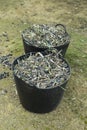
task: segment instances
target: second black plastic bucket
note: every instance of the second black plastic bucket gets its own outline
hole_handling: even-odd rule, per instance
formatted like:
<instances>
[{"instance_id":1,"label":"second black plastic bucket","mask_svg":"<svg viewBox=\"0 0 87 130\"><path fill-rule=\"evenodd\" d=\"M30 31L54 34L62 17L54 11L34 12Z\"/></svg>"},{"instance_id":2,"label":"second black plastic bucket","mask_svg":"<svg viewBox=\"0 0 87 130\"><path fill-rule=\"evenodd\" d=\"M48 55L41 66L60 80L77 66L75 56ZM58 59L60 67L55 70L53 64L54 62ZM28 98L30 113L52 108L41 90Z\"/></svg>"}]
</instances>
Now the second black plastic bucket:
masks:
<instances>
[{"instance_id":1,"label":"second black plastic bucket","mask_svg":"<svg viewBox=\"0 0 87 130\"><path fill-rule=\"evenodd\" d=\"M29 43L29 40L25 38L25 34L27 30L26 28L22 33L22 37L24 49L25 53L34 52L41 52L47 50L45 49L49 49L49 47L45 46L44 47L38 46L37 47L34 43L34 45ZM62 27L64 31L64 35L60 37L64 38L62 37L65 37L65 40L68 36L68 40L63 41L64 43L57 46L50 47L50 49L54 48L52 49L56 48L59 52L60 51L63 57L64 57L70 42L70 37L66 30L65 26L61 24L58 24L53 27L61 26ZM54 40L55 40L55 39L54 38ZM61 39L61 38L60 38L60 39Z\"/></svg>"},{"instance_id":2,"label":"second black plastic bucket","mask_svg":"<svg viewBox=\"0 0 87 130\"><path fill-rule=\"evenodd\" d=\"M53 87L45 88L46 89L42 88L37 88L36 86L32 86L29 84L25 83L22 79L18 78L16 74L14 72L14 68L17 63L18 65L18 60L23 60L25 57L29 57L30 54L25 55L21 56L14 60L12 68L13 69L13 73L17 89L20 101L24 108L32 112L39 113L46 113L51 111L56 108L59 103L60 102L64 92L64 90L66 87L66 85L68 81L68 79L63 82L62 85L52 88ZM67 66L69 70L69 74L70 72L70 68L69 66L65 59L63 59L65 63L67 63Z\"/></svg>"}]
</instances>

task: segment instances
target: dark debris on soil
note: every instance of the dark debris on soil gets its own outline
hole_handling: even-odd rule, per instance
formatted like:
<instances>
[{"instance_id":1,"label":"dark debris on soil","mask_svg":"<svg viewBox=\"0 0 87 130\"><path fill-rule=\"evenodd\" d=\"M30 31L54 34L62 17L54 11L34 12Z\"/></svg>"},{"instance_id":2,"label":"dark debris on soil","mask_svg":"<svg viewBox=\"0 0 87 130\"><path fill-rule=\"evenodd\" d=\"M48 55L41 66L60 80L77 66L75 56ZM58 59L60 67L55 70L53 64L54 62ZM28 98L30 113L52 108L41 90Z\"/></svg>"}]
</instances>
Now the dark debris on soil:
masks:
<instances>
[{"instance_id":1,"label":"dark debris on soil","mask_svg":"<svg viewBox=\"0 0 87 130\"><path fill-rule=\"evenodd\" d=\"M0 59L0 64L2 64L4 66L9 68L10 69L11 69L12 63L11 64L12 54L9 54L5 56L1 56Z\"/></svg>"},{"instance_id":2,"label":"dark debris on soil","mask_svg":"<svg viewBox=\"0 0 87 130\"><path fill-rule=\"evenodd\" d=\"M3 41L4 40L8 42L9 40L9 36L7 32L3 32L0 36L1 39L0 40Z\"/></svg>"},{"instance_id":3,"label":"dark debris on soil","mask_svg":"<svg viewBox=\"0 0 87 130\"><path fill-rule=\"evenodd\" d=\"M8 68L10 71L12 68L12 64L13 56L10 52L10 54L3 56L0 57L0 64L2 64L2 66ZM4 69L4 72L0 73L0 80L5 78L9 77L9 72L6 72Z\"/></svg>"},{"instance_id":4,"label":"dark debris on soil","mask_svg":"<svg viewBox=\"0 0 87 130\"><path fill-rule=\"evenodd\" d=\"M8 93L9 92L5 89L1 89L0 91L0 95L4 95Z\"/></svg>"},{"instance_id":5,"label":"dark debris on soil","mask_svg":"<svg viewBox=\"0 0 87 130\"><path fill-rule=\"evenodd\" d=\"M2 72L4 73L0 73L0 80L8 77L9 76L9 72Z\"/></svg>"}]
</instances>

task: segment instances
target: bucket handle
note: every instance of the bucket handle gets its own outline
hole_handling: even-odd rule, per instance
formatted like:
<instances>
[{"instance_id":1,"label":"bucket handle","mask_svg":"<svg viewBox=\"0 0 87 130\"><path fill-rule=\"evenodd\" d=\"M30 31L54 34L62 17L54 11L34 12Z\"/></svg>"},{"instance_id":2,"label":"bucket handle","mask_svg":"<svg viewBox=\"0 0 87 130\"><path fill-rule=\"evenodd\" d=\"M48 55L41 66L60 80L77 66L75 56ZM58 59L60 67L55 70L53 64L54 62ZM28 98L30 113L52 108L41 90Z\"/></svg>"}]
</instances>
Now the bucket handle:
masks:
<instances>
[{"instance_id":1,"label":"bucket handle","mask_svg":"<svg viewBox=\"0 0 87 130\"><path fill-rule=\"evenodd\" d=\"M60 26L64 28L65 32L66 33L67 33L66 28L63 24L56 24L55 27Z\"/></svg>"}]
</instances>

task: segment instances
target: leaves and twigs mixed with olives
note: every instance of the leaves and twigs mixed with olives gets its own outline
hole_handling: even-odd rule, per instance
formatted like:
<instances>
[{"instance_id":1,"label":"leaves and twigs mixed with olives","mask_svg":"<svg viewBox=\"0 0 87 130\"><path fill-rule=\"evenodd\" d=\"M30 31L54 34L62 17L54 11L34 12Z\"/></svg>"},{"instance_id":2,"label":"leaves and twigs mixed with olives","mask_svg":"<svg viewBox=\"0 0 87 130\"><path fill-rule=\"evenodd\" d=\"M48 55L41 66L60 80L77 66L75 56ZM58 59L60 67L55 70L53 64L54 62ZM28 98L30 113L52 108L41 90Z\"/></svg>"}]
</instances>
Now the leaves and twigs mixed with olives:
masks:
<instances>
[{"instance_id":1,"label":"leaves and twigs mixed with olives","mask_svg":"<svg viewBox=\"0 0 87 130\"><path fill-rule=\"evenodd\" d=\"M67 80L68 80L68 79L70 75L70 69L67 63L64 59L60 58L60 57L57 51L55 49L53 52L48 54L49 55L44 55L44 54L40 52L34 53L30 53L27 55L26 55L21 59L22 58L17 58L17 63L14 67L14 74L19 78L26 82L28 84L32 86L34 86L38 88L44 88L60 86L62 84Z\"/></svg>"},{"instance_id":2,"label":"leaves and twigs mixed with olives","mask_svg":"<svg viewBox=\"0 0 87 130\"><path fill-rule=\"evenodd\" d=\"M27 41L27 44L38 47L48 47L48 48L62 45L66 44L70 42L70 38L67 32L66 33L66 29L64 25L60 24L54 25L49 25L43 24L41 25L35 24L31 26L27 29L26 29L22 32L22 36L25 41Z\"/></svg>"}]
</instances>

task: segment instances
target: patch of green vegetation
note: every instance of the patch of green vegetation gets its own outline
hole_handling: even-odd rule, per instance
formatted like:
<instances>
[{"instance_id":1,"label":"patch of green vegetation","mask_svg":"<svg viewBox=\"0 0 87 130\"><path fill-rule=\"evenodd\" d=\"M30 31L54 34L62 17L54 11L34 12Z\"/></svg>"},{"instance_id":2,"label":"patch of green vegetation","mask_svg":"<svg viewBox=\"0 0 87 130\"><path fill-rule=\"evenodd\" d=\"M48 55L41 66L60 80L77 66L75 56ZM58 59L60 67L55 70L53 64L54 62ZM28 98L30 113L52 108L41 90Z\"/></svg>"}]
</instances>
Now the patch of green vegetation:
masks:
<instances>
[{"instance_id":1,"label":"patch of green vegetation","mask_svg":"<svg viewBox=\"0 0 87 130\"><path fill-rule=\"evenodd\" d=\"M16 1L18 0L10 0L12 1L6 0L0 0L0 10L5 11L6 11L12 8L12 7L16 7L18 5L23 3L22 0Z\"/></svg>"},{"instance_id":2,"label":"patch of green vegetation","mask_svg":"<svg viewBox=\"0 0 87 130\"><path fill-rule=\"evenodd\" d=\"M71 66L71 68L75 69L73 70L78 72L78 74L83 74L85 77L87 74L87 66L86 68L87 64L86 60L87 58L87 50L86 52L87 48L86 43L87 45L86 40L87 42L87 37L86 37L83 35L78 33L74 33L74 31L71 35L71 38L72 40L68 48L67 52L66 57L69 62Z\"/></svg>"},{"instance_id":3,"label":"patch of green vegetation","mask_svg":"<svg viewBox=\"0 0 87 130\"><path fill-rule=\"evenodd\" d=\"M6 19L8 20L0 20L0 25L3 25L1 26L0 27L0 32L2 43L1 44L5 47L6 46L8 51L10 51L6 53L8 53L12 52L13 54L17 56L23 53L24 53L23 48L23 44L21 34L22 31L30 25L27 23L26 24L21 22L22 21L18 19L14 20L15 19L12 20L8 19L10 20ZM7 32L5 33L7 33L9 39L8 43L5 39L6 39L3 35L3 33Z\"/></svg>"},{"instance_id":4,"label":"patch of green vegetation","mask_svg":"<svg viewBox=\"0 0 87 130\"><path fill-rule=\"evenodd\" d=\"M87 125L87 118L86 114L83 118L83 116L79 117L82 118L80 119L84 121L85 125Z\"/></svg>"},{"instance_id":5,"label":"patch of green vegetation","mask_svg":"<svg viewBox=\"0 0 87 130\"><path fill-rule=\"evenodd\" d=\"M46 127L45 130L52 130L48 127Z\"/></svg>"},{"instance_id":6,"label":"patch of green vegetation","mask_svg":"<svg viewBox=\"0 0 87 130\"><path fill-rule=\"evenodd\" d=\"M7 80L9 79L9 77L5 79L2 79L0 82L0 86L1 88L0 89L6 88L7 86L12 85L11 80Z\"/></svg>"}]
</instances>

